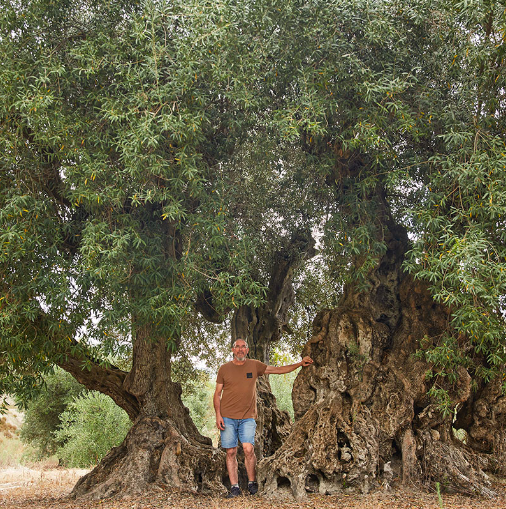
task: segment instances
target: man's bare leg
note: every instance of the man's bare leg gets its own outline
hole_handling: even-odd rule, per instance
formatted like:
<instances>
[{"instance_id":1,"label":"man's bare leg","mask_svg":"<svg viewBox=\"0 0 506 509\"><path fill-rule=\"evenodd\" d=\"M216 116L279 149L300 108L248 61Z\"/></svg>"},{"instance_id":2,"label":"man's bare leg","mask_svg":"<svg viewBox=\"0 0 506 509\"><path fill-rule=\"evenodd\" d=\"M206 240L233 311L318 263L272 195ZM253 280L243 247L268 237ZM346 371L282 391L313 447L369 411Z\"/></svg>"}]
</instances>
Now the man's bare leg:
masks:
<instances>
[{"instance_id":1,"label":"man's bare leg","mask_svg":"<svg viewBox=\"0 0 506 509\"><path fill-rule=\"evenodd\" d=\"M226 449L226 464L229 478L231 485L238 484L238 474L237 451L237 447L233 447L235 448L230 448Z\"/></svg>"},{"instance_id":2,"label":"man's bare leg","mask_svg":"<svg viewBox=\"0 0 506 509\"><path fill-rule=\"evenodd\" d=\"M256 465L257 461L253 445L249 443L243 443L243 448L245 456L245 465L248 477L248 481L256 481Z\"/></svg>"}]
</instances>

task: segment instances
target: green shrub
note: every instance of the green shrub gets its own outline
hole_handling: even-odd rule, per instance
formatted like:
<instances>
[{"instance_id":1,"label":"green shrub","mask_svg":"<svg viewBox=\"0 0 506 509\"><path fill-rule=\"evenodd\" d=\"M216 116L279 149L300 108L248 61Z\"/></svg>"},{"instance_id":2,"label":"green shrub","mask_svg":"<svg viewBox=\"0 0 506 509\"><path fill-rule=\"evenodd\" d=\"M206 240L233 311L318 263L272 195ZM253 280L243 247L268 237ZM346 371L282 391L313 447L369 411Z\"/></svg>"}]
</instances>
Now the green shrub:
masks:
<instances>
[{"instance_id":1,"label":"green shrub","mask_svg":"<svg viewBox=\"0 0 506 509\"><path fill-rule=\"evenodd\" d=\"M210 379L208 373L202 378L200 383L194 383L190 385L186 385L184 389L182 398L183 402L190 412L190 416L201 434L211 438L215 447L218 442L219 433L216 427L215 415L213 403L213 398L215 387L215 382Z\"/></svg>"},{"instance_id":2,"label":"green shrub","mask_svg":"<svg viewBox=\"0 0 506 509\"><path fill-rule=\"evenodd\" d=\"M33 448L31 453L32 459L39 460L53 455L61 444L57 442L54 433L61 424L60 416L67 408L74 398L86 392L85 388L80 384L68 373L60 369L56 369L53 373L44 377L45 383L36 396L28 403L20 431L20 438L23 443Z\"/></svg>"},{"instance_id":3,"label":"green shrub","mask_svg":"<svg viewBox=\"0 0 506 509\"><path fill-rule=\"evenodd\" d=\"M69 405L66 411L61 414L61 426L54 434L56 439L61 445L56 452L58 456L67 467L88 467L98 463L107 453L111 448L118 445L122 442L131 426L131 422L124 410L117 406L111 398L98 392L91 392L85 395L77 397Z\"/></svg>"},{"instance_id":4,"label":"green shrub","mask_svg":"<svg viewBox=\"0 0 506 509\"><path fill-rule=\"evenodd\" d=\"M292 399L292 390L295 379L300 369L296 369L295 371L286 374L269 376L269 380L272 392L276 398L278 408L288 412L293 423L294 420L294 413ZM272 365L278 366L289 365L298 362L298 357L294 357L288 350L286 345L279 345L272 349L270 361Z\"/></svg>"}]
</instances>

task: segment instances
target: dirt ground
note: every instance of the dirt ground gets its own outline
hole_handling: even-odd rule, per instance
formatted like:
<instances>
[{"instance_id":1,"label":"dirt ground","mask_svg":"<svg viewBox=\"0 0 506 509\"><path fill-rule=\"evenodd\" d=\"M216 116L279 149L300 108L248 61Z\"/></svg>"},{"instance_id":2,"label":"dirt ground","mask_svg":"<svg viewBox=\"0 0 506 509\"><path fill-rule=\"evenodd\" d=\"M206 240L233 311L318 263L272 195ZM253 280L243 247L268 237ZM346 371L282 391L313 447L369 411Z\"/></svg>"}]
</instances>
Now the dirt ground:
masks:
<instances>
[{"instance_id":1,"label":"dirt ground","mask_svg":"<svg viewBox=\"0 0 506 509\"><path fill-rule=\"evenodd\" d=\"M194 494L180 491L160 489L141 496L102 501L80 502L68 499L68 495L75 483L86 471L75 469L59 469L37 470L25 468L8 468L0 471L0 509L152 509L325 509L441 509L506 509L506 482L494 482L494 487L500 494L499 498L492 500L445 494L439 499L436 493L424 493L417 490L394 488L388 491L380 490L365 495L343 494L335 496L309 495L305 502L297 502L283 494L276 499L259 496L228 500L219 495L213 496Z\"/></svg>"}]
</instances>

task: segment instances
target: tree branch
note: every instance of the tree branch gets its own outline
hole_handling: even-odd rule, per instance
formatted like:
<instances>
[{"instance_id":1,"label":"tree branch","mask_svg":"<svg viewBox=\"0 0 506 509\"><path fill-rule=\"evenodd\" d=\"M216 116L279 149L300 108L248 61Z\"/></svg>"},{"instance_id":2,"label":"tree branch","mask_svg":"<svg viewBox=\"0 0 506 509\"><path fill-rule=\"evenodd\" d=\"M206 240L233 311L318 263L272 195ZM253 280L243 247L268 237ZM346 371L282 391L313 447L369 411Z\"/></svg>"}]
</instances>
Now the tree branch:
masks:
<instances>
[{"instance_id":1,"label":"tree branch","mask_svg":"<svg viewBox=\"0 0 506 509\"><path fill-rule=\"evenodd\" d=\"M119 407L125 410L131 420L135 421L140 412L140 407L139 403L135 397L123 388L124 381L128 373L115 367L108 368L101 366L95 361L91 360L91 367L85 367L83 359L67 354L64 360L56 362L58 366L68 372L80 383L90 390L98 391L111 397Z\"/></svg>"}]
</instances>

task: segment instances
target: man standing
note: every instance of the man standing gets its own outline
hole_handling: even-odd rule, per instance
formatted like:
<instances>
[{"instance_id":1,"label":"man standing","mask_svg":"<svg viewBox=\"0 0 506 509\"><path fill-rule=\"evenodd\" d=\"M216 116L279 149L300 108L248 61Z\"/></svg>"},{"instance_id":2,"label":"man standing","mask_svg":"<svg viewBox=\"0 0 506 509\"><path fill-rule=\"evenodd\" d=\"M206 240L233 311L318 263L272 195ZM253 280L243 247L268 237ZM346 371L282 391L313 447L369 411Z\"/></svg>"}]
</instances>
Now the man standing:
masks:
<instances>
[{"instance_id":1,"label":"man standing","mask_svg":"<svg viewBox=\"0 0 506 509\"><path fill-rule=\"evenodd\" d=\"M253 495L258 492L258 485L256 479L256 458L254 450L254 441L257 411L256 406L256 379L265 374L283 374L291 372L302 366L306 367L314 362L307 356L297 363L278 367L267 365L260 361L246 358L249 350L246 340L237 339L232 346L233 360L221 366L218 372L214 397L214 406L216 414L216 426L220 430L222 447L226 450L226 462L231 488L228 499L241 495L238 480L237 447L238 439L242 442L245 458L245 465L248 477L248 492Z\"/></svg>"}]
</instances>

